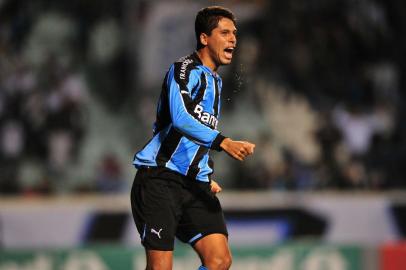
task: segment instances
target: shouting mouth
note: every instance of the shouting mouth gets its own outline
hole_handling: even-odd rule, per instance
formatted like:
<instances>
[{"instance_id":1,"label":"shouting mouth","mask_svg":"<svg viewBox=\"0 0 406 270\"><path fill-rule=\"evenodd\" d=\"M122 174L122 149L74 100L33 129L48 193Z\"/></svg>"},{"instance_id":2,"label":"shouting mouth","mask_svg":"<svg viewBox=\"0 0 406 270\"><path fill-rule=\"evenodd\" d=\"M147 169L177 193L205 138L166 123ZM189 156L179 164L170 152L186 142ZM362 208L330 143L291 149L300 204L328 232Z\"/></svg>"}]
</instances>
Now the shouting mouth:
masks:
<instances>
[{"instance_id":1,"label":"shouting mouth","mask_svg":"<svg viewBox=\"0 0 406 270\"><path fill-rule=\"evenodd\" d=\"M235 47L229 47L225 49L224 50L226 58L231 59L233 54L234 48Z\"/></svg>"}]
</instances>

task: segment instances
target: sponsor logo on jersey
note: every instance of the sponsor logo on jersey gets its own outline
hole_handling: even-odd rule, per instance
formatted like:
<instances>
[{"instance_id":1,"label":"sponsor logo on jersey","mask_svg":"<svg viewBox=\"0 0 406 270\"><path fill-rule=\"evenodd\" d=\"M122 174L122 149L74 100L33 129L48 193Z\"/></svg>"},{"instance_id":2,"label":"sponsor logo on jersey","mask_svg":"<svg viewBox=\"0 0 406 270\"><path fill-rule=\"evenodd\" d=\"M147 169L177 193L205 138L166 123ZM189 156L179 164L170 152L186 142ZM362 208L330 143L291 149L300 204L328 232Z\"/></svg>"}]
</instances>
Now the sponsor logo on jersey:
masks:
<instances>
[{"instance_id":1,"label":"sponsor logo on jersey","mask_svg":"<svg viewBox=\"0 0 406 270\"><path fill-rule=\"evenodd\" d=\"M186 76L186 70L188 65L194 61L190 59L186 59L182 62L180 70L180 79L185 80Z\"/></svg>"},{"instance_id":2,"label":"sponsor logo on jersey","mask_svg":"<svg viewBox=\"0 0 406 270\"><path fill-rule=\"evenodd\" d=\"M204 112L202 106L198 104L195 108L194 111L200 120L200 121L209 126L215 128L213 129L217 129L218 120L217 119L215 116L207 112Z\"/></svg>"}]
</instances>

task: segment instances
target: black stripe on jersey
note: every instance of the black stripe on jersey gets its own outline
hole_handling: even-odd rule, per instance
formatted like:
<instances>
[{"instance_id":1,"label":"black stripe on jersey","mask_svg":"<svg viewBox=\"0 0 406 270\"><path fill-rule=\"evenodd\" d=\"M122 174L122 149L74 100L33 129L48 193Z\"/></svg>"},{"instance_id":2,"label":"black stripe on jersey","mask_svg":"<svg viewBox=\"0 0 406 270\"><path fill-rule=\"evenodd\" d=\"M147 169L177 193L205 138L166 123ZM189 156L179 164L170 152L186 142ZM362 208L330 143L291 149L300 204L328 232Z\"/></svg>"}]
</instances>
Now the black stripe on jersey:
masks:
<instances>
[{"instance_id":1,"label":"black stripe on jersey","mask_svg":"<svg viewBox=\"0 0 406 270\"><path fill-rule=\"evenodd\" d=\"M154 135L155 135L167 126L171 122L169 106L168 93L167 85L166 82L168 77L168 73L167 73L164 80L157 108L156 120L154 128Z\"/></svg>"},{"instance_id":2,"label":"black stripe on jersey","mask_svg":"<svg viewBox=\"0 0 406 270\"><path fill-rule=\"evenodd\" d=\"M207 84L206 77L204 72L202 72L200 78L200 87L196 96L194 99L194 105L196 105L200 103L203 99L205 94L206 88L207 90Z\"/></svg>"},{"instance_id":3,"label":"black stripe on jersey","mask_svg":"<svg viewBox=\"0 0 406 270\"><path fill-rule=\"evenodd\" d=\"M218 83L217 79L214 79L215 83L214 87L215 91L215 98L213 108L214 112L214 116L217 117L218 117L218 110L220 94Z\"/></svg>"},{"instance_id":4,"label":"black stripe on jersey","mask_svg":"<svg viewBox=\"0 0 406 270\"><path fill-rule=\"evenodd\" d=\"M188 173L187 171L187 176L193 179L195 179L197 176L200 170L199 166L199 163L204 156L208 153L209 149L201 146L198 149L196 154L194 158L189 166Z\"/></svg>"},{"instance_id":5,"label":"black stripe on jersey","mask_svg":"<svg viewBox=\"0 0 406 270\"><path fill-rule=\"evenodd\" d=\"M188 86L190 74L192 70L196 68L196 65L191 58L186 58L182 60L184 61L176 62L174 65L174 77L179 86L179 90L181 93L182 98L185 106L188 113L195 117L197 119L193 112L195 105L194 101L192 99L190 94L189 96Z\"/></svg>"},{"instance_id":6,"label":"black stripe on jersey","mask_svg":"<svg viewBox=\"0 0 406 270\"><path fill-rule=\"evenodd\" d=\"M197 84L193 87L193 88L191 92L191 96L192 98L194 94L197 90L198 88L199 90L200 83L199 83Z\"/></svg>"},{"instance_id":7,"label":"black stripe on jersey","mask_svg":"<svg viewBox=\"0 0 406 270\"><path fill-rule=\"evenodd\" d=\"M206 75L205 77L204 72L202 72L200 78L200 87L197 88L198 84L192 91L193 92L197 91L197 93L194 99L192 100L188 99L191 97L187 96L187 104L185 98L183 98L186 105L187 109L192 116L193 114L193 117L201 122L201 121L197 115L194 111L196 105L200 103L203 99L207 88Z\"/></svg>"},{"instance_id":8,"label":"black stripe on jersey","mask_svg":"<svg viewBox=\"0 0 406 270\"><path fill-rule=\"evenodd\" d=\"M161 146L158 153L156 158L156 162L158 166L165 166L167 161L168 162L178 146L182 137L182 134L181 134L172 127L171 127L167 135L163 141L162 140Z\"/></svg>"},{"instance_id":9,"label":"black stripe on jersey","mask_svg":"<svg viewBox=\"0 0 406 270\"><path fill-rule=\"evenodd\" d=\"M180 91L184 90L188 91L187 84L188 86L191 71L196 68L196 66L194 62L190 58L186 58L182 60L184 61L176 62L174 64L174 77L180 88Z\"/></svg>"}]
</instances>

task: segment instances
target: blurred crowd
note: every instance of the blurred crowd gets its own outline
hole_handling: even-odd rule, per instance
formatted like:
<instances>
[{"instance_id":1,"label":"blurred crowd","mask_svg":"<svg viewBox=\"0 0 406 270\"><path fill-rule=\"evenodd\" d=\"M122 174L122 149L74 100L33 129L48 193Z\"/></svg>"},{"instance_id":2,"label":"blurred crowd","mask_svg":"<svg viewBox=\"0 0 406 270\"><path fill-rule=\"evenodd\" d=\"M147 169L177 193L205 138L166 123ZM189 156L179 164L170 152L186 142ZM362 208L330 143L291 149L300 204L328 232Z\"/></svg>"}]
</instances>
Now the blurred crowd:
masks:
<instances>
[{"instance_id":1,"label":"blurred crowd","mask_svg":"<svg viewBox=\"0 0 406 270\"><path fill-rule=\"evenodd\" d=\"M109 85L115 78L115 73L110 73L110 78L102 77L115 59L115 43L105 50L97 50L97 41L104 38L103 29L108 34L115 33L115 23L101 18L103 11L97 12L84 23L83 21L96 4L103 10L103 3L86 4L80 1L72 1L68 4L63 1L35 1L31 2L21 1L1 1L0 6L0 188L0 194L49 194L69 192L79 190L85 186L97 191L119 190L121 185L105 184L107 178L114 176L120 177L116 159L108 154L100 157L100 167L96 168L94 179L89 179L91 184L79 185L67 191L70 173L80 167L79 158L83 149L83 139L86 135L88 123L87 115L89 96L93 88L100 94L96 96L102 100L109 99L110 90ZM86 78L101 76L93 84ZM87 36L88 27L93 27L93 35ZM92 54L86 52L91 49Z\"/></svg>"},{"instance_id":2,"label":"blurred crowd","mask_svg":"<svg viewBox=\"0 0 406 270\"><path fill-rule=\"evenodd\" d=\"M245 69L245 76L253 79L244 86L251 92L261 115L265 116L270 128L258 139L257 155L251 163L236 171L235 182L243 188L268 188L285 190L322 189L351 189L376 190L402 188L406 187L406 173L403 169L406 161L405 96L401 90L405 84L405 31L406 21L402 13L406 8L404 2L394 1L351 0L343 1L271 1L266 12L266 16L247 22L240 39L240 60L236 65L249 66L250 70ZM250 53L255 59L243 55Z\"/></svg>"},{"instance_id":3,"label":"blurred crowd","mask_svg":"<svg viewBox=\"0 0 406 270\"><path fill-rule=\"evenodd\" d=\"M232 65L222 75L224 79L222 127L230 131L230 135L252 140L257 144L255 155L242 164L216 155L216 170L227 188L247 189L298 190L343 189L381 190L406 187L406 173L403 169L406 161L406 130L403 88L406 76L406 20L404 13L406 6L402 1L360 0L254 1L258 11L255 16L246 16L239 23L239 45ZM128 147L135 151L150 135L156 97L160 92L160 80L154 92L138 83L136 67L142 65L124 44L129 43L134 51L138 47L122 31L137 31L146 23L150 6L160 1L139 1L128 10L121 0L115 6L105 0L97 4L85 1L16 1L0 1L0 194L51 194L59 191L69 172L81 166L79 162L90 123L87 114L94 99L105 105L105 109L120 121L129 121L123 114L130 114L133 139L129 136ZM122 165L112 153L100 156L93 178L67 192L97 191L102 192L126 192L123 168L130 167L131 160ZM232 1L232 9L245 1Z\"/></svg>"},{"instance_id":4,"label":"blurred crowd","mask_svg":"<svg viewBox=\"0 0 406 270\"><path fill-rule=\"evenodd\" d=\"M1 173L0 179L2 191L11 193L20 191L20 178L21 166L27 157L31 158L44 165L46 173L39 183L38 189L48 189L47 178L61 177L68 165L76 156L83 133L83 122L81 117L84 101L85 87L80 78L73 72L47 62L40 70L35 71L17 55L8 55L8 57L2 57L2 61L7 62L7 66L1 69L0 119L1 143L0 147Z\"/></svg>"}]
</instances>

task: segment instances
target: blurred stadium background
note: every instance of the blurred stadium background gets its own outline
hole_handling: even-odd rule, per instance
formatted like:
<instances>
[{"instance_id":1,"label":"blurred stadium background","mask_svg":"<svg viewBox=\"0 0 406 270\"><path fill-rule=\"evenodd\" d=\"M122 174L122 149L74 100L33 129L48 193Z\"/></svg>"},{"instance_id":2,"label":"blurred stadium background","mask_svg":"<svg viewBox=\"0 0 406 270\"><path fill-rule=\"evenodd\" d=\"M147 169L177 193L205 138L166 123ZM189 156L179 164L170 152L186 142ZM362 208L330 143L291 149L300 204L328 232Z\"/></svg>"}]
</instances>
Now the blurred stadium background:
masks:
<instances>
[{"instance_id":1,"label":"blurred stadium background","mask_svg":"<svg viewBox=\"0 0 406 270\"><path fill-rule=\"evenodd\" d=\"M131 165L133 154L150 137L156 102L164 74L173 61L194 50L194 15L203 6L218 4L232 9L238 17L238 48L232 65L221 69L224 82L220 129L230 137L252 140L257 144L255 155L242 165L223 154L214 154L216 178L225 188L220 198L224 205L234 257L233 269L338 270L406 270L406 111L405 107L406 67L406 2L393 0L257 0L253 1L73 0L0 0L0 270L77 270L144 269L143 253L130 215L128 194L135 170ZM199 264L192 250L178 243L174 269L197 269Z\"/></svg>"}]
</instances>

